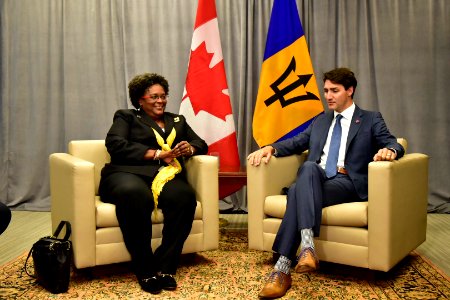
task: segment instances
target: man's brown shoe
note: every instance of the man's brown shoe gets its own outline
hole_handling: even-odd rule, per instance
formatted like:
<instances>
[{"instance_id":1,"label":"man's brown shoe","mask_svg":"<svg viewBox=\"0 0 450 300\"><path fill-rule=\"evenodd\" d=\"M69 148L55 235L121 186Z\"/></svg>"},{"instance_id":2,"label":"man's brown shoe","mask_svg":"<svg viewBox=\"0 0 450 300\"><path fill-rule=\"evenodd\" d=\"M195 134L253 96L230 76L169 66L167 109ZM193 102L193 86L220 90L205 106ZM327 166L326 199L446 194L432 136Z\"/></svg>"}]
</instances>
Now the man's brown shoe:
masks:
<instances>
[{"instance_id":1,"label":"man's brown shoe","mask_svg":"<svg viewBox=\"0 0 450 300\"><path fill-rule=\"evenodd\" d=\"M299 257L298 262L295 268L295 271L299 273L314 271L318 268L319 262L317 257L313 249L313 248L308 247L301 250Z\"/></svg>"},{"instance_id":2,"label":"man's brown shoe","mask_svg":"<svg viewBox=\"0 0 450 300\"><path fill-rule=\"evenodd\" d=\"M261 291L258 296L264 299L272 299L281 297L285 295L287 291L291 286L292 281L291 279L291 275L278 271L273 271L269 276L267 280L265 285Z\"/></svg>"}]
</instances>

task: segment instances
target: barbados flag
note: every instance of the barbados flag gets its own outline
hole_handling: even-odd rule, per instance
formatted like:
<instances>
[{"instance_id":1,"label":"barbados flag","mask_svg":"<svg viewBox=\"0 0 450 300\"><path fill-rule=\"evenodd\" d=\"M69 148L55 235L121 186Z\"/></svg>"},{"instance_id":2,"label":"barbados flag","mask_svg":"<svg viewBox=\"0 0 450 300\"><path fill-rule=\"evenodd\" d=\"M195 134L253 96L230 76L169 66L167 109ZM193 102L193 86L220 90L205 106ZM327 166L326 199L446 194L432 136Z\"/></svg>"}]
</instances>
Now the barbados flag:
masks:
<instances>
[{"instance_id":1,"label":"barbados flag","mask_svg":"<svg viewBox=\"0 0 450 300\"><path fill-rule=\"evenodd\" d=\"M274 0L267 37L265 52L260 76L260 80L253 120L253 136L260 147L291 137L303 131L312 121L318 115L324 111L317 85L306 41L295 0Z\"/></svg>"}]
</instances>

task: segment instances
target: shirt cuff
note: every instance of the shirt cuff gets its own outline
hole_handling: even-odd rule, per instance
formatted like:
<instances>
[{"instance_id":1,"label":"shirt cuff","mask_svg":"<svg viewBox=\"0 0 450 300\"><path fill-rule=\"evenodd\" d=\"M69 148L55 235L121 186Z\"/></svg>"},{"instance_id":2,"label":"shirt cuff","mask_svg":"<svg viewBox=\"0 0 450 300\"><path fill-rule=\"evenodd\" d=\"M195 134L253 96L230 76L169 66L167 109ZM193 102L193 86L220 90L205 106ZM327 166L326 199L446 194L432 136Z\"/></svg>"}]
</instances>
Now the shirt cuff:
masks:
<instances>
[{"instance_id":1,"label":"shirt cuff","mask_svg":"<svg viewBox=\"0 0 450 300\"><path fill-rule=\"evenodd\" d=\"M272 146L274 149L274 151L273 156L277 157L278 156L278 152L277 149Z\"/></svg>"}]
</instances>

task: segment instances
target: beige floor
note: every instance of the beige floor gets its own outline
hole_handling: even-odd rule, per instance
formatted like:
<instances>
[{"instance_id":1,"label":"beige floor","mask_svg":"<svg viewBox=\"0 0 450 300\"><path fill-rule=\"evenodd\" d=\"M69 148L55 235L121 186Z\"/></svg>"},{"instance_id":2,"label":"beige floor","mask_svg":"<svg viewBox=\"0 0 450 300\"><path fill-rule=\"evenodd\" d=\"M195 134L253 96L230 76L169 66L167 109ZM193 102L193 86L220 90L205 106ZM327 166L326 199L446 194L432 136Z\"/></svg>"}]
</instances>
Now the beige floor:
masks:
<instances>
[{"instance_id":1,"label":"beige floor","mask_svg":"<svg viewBox=\"0 0 450 300\"><path fill-rule=\"evenodd\" d=\"M51 223L50 212L13 211L11 221L7 229L0 237L0 266L22 254L25 252L30 250L34 242L36 242L39 238L47 235L51 235Z\"/></svg>"},{"instance_id":2,"label":"beige floor","mask_svg":"<svg viewBox=\"0 0 450 300\"><path fill-rule=\"evenodd\" d=\"M43 236L51 235L51 221L49 212L13 211L12 220L8 228L0 237L0 266L10 261L29 250L34 242ZM427 241L417 248L418 252L426 257L434 264L450 276L450 214L428 214ZM247 214L220 214L221 224L227 229L238 229L245 230L247 227Z\"/></svg>"},{"instance_id":3,"label":"beige floor","mask_svg":"<svg viewBox=\"0 0 450 300\"><path fill-rule=\"evenodd\" d=\"M450 277L450 214L428 214L427 227L427 237L425 242L416 249L418 253L428 258L434 264L442 270Z\"/></svg>"}]
</instances>

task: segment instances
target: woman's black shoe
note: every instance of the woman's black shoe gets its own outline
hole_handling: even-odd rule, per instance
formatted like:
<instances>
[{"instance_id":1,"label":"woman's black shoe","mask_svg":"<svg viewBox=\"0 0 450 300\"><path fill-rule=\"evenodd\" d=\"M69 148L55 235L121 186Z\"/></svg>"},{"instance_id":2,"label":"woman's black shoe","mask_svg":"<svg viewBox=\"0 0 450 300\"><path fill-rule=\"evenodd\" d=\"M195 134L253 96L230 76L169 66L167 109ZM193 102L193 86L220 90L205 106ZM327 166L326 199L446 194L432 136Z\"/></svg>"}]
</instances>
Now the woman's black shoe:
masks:
<instances>
[{"instance_id":1,"label":"woman's black shoe","mask_svg":"<svg viewBox=\"0 0 450 300\"><path fill-rule=\"evenodd\" d=\"M174 279L173 275L169 274L161 274L160 276L160 280L161 288L165 290L174 290L177 288L177 284L175 279Z\"/></svg>"},{"instance_id":2,"label":"woman's black shoe","mask_svg":"<svg viewBox=\"0 0 450 300\"><path fill-rule=\"evenodd\" d=\"M154 275L156 276L142 278L138 278L138 281L141 287L144 291L149 292L153 294L159 294L162 290L161 282L161 278L157 275Z\"/></svg>"}]
</instances>

